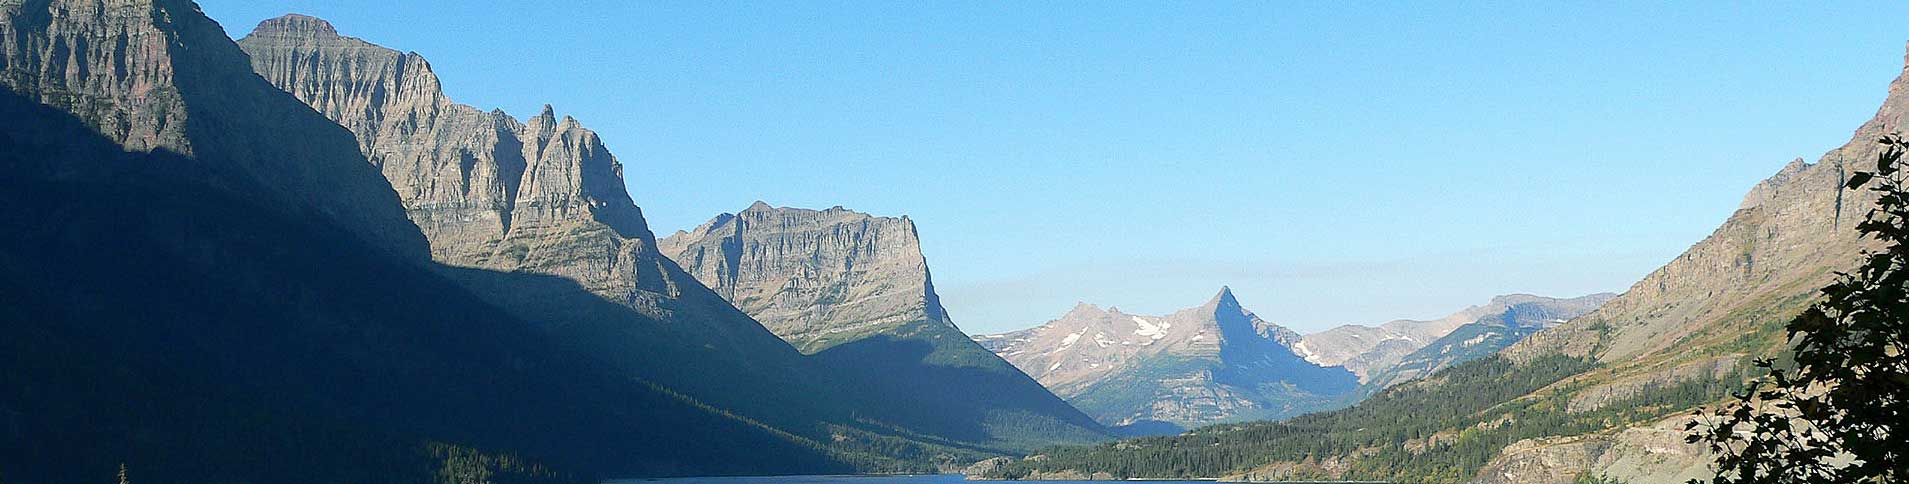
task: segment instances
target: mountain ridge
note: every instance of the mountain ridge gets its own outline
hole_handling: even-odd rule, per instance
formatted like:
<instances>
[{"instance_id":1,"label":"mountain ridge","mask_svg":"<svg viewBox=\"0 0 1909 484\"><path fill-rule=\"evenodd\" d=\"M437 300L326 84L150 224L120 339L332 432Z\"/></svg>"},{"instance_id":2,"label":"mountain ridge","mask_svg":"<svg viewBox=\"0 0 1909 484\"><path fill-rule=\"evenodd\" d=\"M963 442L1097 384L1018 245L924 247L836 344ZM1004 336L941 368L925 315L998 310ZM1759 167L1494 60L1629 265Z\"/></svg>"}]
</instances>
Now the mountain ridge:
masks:
<instances>
[{"instance_id":1,"label":"mountain ridge","mask_svg":"<svg viewBox=\"0 0 1909 484\"><path fill-rule=\"evenodd\" d=\"M0 295L7 305L0 361L0 463L10 481L85 482L110 477L117 466L149 482L283 482L426 481L436 476L472 473L525 482L593 482L598 475L660 475L846 471L855 468L812 441L792 438L618 373L483 300L447 277L429 259L425 236L404 215L398 196L358 151L350 133L254 75L239 48L191 2L180 0L35 0L0 4L0 94L0 163L11 200L0 211L9 230L0 239ZM771 455L737 453L738 441Z\"/></svg>"},{"instance_id":2,"label":"mountain ridge","mask_svg":"<svg viewBox=\"0 0 1909 484\"><path fill-rule=\"evenodd\" d=\"M1098 441L1107 436L1101 426L962 333L940 303L914 221L906 217L878 217L837 206L823 210L774 207L758 200L741 212L719 214L692 231L679 231L659 242L659 247L694 275L779 336L827 366L829 373L850 381L849 387L898 403L904 412L872 412L891 420L944 429L966 441L1024 451L1054 443Z\"/></svg>"},{"instance_id":3,"label":"mountain ridge","mask_svg":"<svg viewBox=\"0 0 1909 484\"><path fill-rule=\"evenodd\" d=\"M981 335L973 338L1109 426L1140 426L1160 433L1234 418L1273 417L1327 406L1357 385L1351 374L1305 362L1287 346L1297 334L1264 320L1243 307L1227 286L1202 304L1163 316L1141 316L1081 302L1060 318L1034 328L996 335Z\"/></svg>"}]
</instances>

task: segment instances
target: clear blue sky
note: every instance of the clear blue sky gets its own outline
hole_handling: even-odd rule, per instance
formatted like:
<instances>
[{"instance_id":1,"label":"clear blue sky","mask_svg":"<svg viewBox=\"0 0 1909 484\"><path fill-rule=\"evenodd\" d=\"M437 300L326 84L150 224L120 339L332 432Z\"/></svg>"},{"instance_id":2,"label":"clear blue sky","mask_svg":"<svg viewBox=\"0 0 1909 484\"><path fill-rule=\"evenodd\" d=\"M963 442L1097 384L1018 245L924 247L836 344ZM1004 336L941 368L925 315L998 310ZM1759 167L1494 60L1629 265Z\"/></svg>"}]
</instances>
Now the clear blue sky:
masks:
<instances>
[{"instance_id":1,"label":"clear blue sky","mask_svg":"<svg viewBox=\"0 0 1909 484\"><path fill-rule=\"evenodd\" d=\"M1343 323L1436 317L1503 292L1566 295L1621 290L1702 238L1734 210L1746 189L1796 156L1815 160L1872 115L1902 64L1909 6L1846 3L1478 2L1444 6L1405 1L1333 8L1324 2L983 2L757 3L588 1L546 2L203 0L203 8L239 37L264 18L294 11L329 18L343 33L428 57L454 100L524 116L549 103L600 132L626 165L631 192L661 235L762 200L778 205L819 208L836 205L917 220L940 292L957 322L972 333L1038 325L1081 300L1151 314L1199 304L1226 283L1261 316L1309 332Z\"/></svg>"}]
</instances>

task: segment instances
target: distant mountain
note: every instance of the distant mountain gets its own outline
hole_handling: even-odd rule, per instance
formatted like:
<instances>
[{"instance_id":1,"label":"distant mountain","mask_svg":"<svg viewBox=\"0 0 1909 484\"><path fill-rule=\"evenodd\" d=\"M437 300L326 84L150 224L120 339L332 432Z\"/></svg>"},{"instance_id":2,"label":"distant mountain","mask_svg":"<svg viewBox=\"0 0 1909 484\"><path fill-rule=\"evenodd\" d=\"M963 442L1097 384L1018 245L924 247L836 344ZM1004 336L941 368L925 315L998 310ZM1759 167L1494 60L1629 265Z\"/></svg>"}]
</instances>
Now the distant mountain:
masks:
<instances>
[{"instance_id":1,"label":"distant mountain","mask_svg":"<svg viewBox=\"0 0 1909 484\"><path fill-rule=\"evenodd\" d=\"M1751 359L1779 355L1788 348L1784 325L1821 296L1818 290L1858 264L1861 250L1872 245L1853 227L1875 203L1875 193L1842 189L1849 172L1873 169L1881 135L1909 128L1909 67L1892 82L1880 110L1845 143L1810 164L1798 159L1754 187L1733 214L1710 235L1593 312L1529 336L1494 355L1457 365L1416 381L1397 385L1351 408L1280 422L1218 427L1182 437L1128 441L1056 450L1034 458L993 466L989 476L1030 478L1103 474L1110 477L1224 477L1237 480L1348 479L1498 483L1571 483L1595 478L1640 484L1677 483L1707 475L1712 456L1704 447L1683 442L1689 409L1718 402L1743 385Z\"/></svg>"},{"instance_id":2,"label":"distant mountain","mask_svg":"<svg viewBox=\"0 0 1909 484\"><path fill-rule=\"evenodd\" d=\"M1384 373L1418 351L1464 326L1489 318L1505 315L1515 307L1524 306L1520 312L1536 316L1548 314L1550 319L1564 320L1590 311L1616 295L1606 293L1568 299L1561 299L1521 294L1499 296L1482 305L1470 307L1442 318L1428 321L1396 320L1377 326L1344 325L1325 331L1306 335L1294 348L1310 361L1327 366L1343 366L1358 375L1362 382L1372 382L1374 373ZM1390 382L1378 388L1402 381L1393 376ZM1515 324L1526 325L1539 321L1516 321Z\"/></svg>"},{"instance_id":3,"label":"distant mountain","mask_svg":"<svg viewBox=\"0 0 1909 484\"><path fill-rule=\"evenodd\" d=\"M1129 427L1137 433L1174 433L1178 430L1223 421L1286 417L1331 406L1358 386L1356 378L1343 368L1319 366L1300 358L1288 344L1298 341L1298 334L1264 320L1241 307L1230 290L1224 288L1207 303L1165 316L1140 316L1082 303L1060 318L1031 329L1003 334L978 336L974 338L1098 420L1112 426Z\"/></svg>"},{"instance_id":4,"label":"distant mountain","mask_svg":"<svg viewBox=\"0 0 1909 484\"><path fill-rule=\"evenodd\" d=\"M822 211L772 207L759 201L736 214L722 214L692 231L679 232L659 242L660 248L700 280L781 337L826 365L828 374L889 405L869 412L870 416L977 445L1025 450L1058 443L1098 441L1108 437L1103 428L1017 369L967 338L954 324L936 295L915 225L909 218L876 217L837 207Z\"/></svg>"},{"instance_id":5,"label":"distant mountain","mask_svg":"<svg viewBox=\"0 0 1909 484\"><path fill-rule=\"evenodd\" d=\"M854 471L850 455L711 407L650 381L632 378L479 297L445 276L549 280L554 278L441 268L428 259L427 239L406 216L399 196L362 155L349 132L257 77L239 48L190 2L181 0L31 0L0 3L0 139L1 192L0 280L0 388L0 470L8 482L108 482L123 464L135 482L429 482L447 476L485 476L507 482L594 482L601 476Z\"/></svg>"},{"instance_id":6,"label":"distant mountain","mask_svg":"<svg viewBox=\"0 0 1909 484\"><path fill-rule=\"evenodd\" d=\"M1423 377L1457 364L1489 356L1539 331L1553 327L1590 312L1614 298L1615 294L1602 293L1569 299L1560 299L1524 296L1502 296L1486 307L1504 305L1502 311L1483 316L1471 323L1464 325L1383 367L1372 369L1365 380L1364 392L1373 393L1407 381Z\"/></svg>"}]
</instances>

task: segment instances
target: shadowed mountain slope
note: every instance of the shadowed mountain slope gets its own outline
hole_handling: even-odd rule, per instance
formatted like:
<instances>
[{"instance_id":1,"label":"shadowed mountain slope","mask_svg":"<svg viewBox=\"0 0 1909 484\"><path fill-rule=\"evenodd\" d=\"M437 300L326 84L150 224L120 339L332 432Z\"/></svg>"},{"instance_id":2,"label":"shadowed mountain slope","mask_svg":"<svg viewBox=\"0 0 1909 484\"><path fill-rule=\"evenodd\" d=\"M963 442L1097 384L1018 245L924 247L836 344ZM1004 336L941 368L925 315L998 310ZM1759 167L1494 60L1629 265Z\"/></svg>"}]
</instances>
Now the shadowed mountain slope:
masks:
<instances>
[{"instance_id":1,"label":"shadowed mountain slope","mask_svg":"<svg viewBox=\"0 0 1909 484\"><path fill-rule=\"evenodd\" d=\"M786 340L806 351L851 387L894 404L872 415L968 442L1026 450L1045 445L1094 441L1107 438L1101 426L965 335L953 323L936 295L914 223L907 218L876 217L837 207L822 211L772 207L759 201L741 212L720 215L692 231L679 232L659 242L664 252L677 260L685 269Z\"/></svg>"},{"instance_id":2,"label":"shadowed mountain slope","mask_svg":"<svg viewBox=\"0 0 1909 484\"><path fill-rule=\"evenodd\" d=\"M8 203L0 204L0 303L7 335L0 344L0 468L9 482L93 482L109 480L122 463L142 482L427 482L442 474L485 473L516 481L593 481L595 476L844 471L854 468L817 444L716 410L585 357L442 276L427 258L425 239L404 216L397 196L355 149L351 134L253 75L241 51L190 2L162 0L0 2L0 155Z\"/></svg>"},{"instance_id":3,"label":"shadowed mountain slope","mask_svg":"<svg viewBox=\"0 0 1909 484\"><path fill-rule=\"evenodd\" d=\"M891 336L920 339L934 348L919 355L913 349L895 348L880 353L862 345L858 362L801 353L666 257L625 189L623 167L596 135L571 117L557 118L551 108L522 123L499 111L483 111L449 101L425 58L339 35L329 22L308 16L288 15L264 21L240 42L258 74L352 131L365 157L380 170L429 241L434 260L457 268L444 271L488 300L548 329L560 340L645 379L655 381L707 403L849 452L904 458L918 466L960 460L1058 442L1083 442L1098 436L1089 419L1065 420L1074 411L1033 384L1015 386L1016 375L985 367L984 351L965 352L936 325L908 326L921 318L884 320L897 325ZM970 360L962 370L1001 373L1000 384L972 388L923 380L913 385L940 392L896 392L871 384L870 375L892 380L899 370L922 365L923 358ZM495 277L485 270L561 277L588 291L585 295L535 278ZM1018 403L1012 408L992 408L974 399L992 395ZM892 463L877 463L868 470L897 470ZM1024 419L1051 421L1027 426Z\"/></svg>"}]
</instances>

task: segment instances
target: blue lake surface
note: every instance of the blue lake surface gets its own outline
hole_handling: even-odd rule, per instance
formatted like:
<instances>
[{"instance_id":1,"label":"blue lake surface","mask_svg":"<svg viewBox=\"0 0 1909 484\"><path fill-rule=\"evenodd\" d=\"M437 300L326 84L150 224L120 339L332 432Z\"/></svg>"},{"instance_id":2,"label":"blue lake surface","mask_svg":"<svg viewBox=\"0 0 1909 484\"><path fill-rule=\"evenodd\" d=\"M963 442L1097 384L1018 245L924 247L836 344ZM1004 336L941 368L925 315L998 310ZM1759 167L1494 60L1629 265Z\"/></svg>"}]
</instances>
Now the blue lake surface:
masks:
<instances>
[{"instance_id":1,"label":"blue lake surface","mask_svg":"<svg viewBox=\"0 0 1909 484\"><path fill-rule=\"evenodd\" d=\"M958 475L930 475L926 476L785 476L763 477L729 477L650 479L614 480L608 483L619 484L659 483L666 484L943 484L966 483L1000 483L1016 481L969 481ZM1050 484L1124 482L1137 482L1135 481L1019 481L1031 484ZM1142 481L1153 483L1195 483L1210 484L1214 481Z\"/></svg>"}]
</instances>

